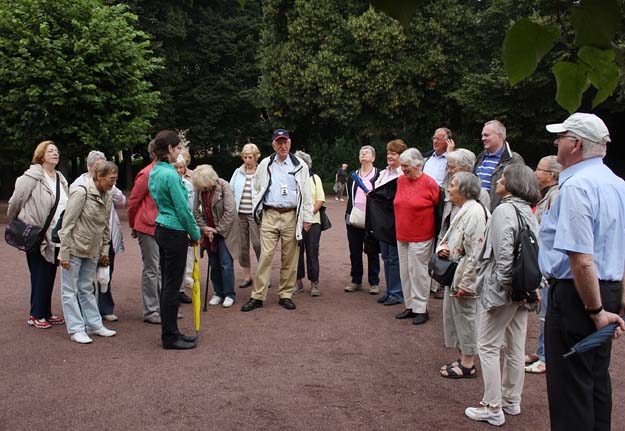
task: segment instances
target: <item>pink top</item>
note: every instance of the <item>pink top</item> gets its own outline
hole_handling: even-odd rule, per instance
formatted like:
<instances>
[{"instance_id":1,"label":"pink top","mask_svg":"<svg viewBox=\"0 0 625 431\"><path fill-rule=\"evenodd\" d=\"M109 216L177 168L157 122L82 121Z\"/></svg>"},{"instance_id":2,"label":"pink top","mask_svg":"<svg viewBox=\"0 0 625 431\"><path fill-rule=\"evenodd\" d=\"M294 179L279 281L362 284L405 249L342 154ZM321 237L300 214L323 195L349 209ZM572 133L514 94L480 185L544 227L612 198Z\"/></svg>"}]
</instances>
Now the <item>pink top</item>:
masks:
<instances>
[{"instance_id":1,"label":"pink top","mask_svg":"<svg viewBox=\"0 0 625 431\"><path fill-rule=\"evenodd\" d=\"M366 209L366 195L362 188L355 185L356 190L354 198L353 206L363 211L363 213ZM364 177L359 175L364 184L370 191L374 189L373 185L372 180L375 174L375 168L372 168L370 173Z\"/></svg>"}]
</instances>

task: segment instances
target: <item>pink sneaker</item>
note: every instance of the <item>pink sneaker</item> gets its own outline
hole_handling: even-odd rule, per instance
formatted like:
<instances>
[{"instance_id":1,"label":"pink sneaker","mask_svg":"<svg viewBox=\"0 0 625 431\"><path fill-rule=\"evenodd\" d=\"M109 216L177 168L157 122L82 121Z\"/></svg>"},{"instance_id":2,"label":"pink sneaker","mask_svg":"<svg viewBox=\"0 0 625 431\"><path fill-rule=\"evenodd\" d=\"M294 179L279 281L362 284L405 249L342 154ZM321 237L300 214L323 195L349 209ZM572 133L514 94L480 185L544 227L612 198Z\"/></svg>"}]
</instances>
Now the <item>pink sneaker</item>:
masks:
<instances>
[{"instance_id":1,"label":"pink sneaker","mask_svg":"<svg viewBox=\"0 0 625 431\"><path fill-rule=\"evenodd\" d=\"M63 325L65 322L64 318L56 316L57 315L53 315L46 319L50 324L55 325Z\"/></svg>"},{"instance_id":2,"label":"pink sneaker","mask_svg":"<svg viewBox=\"0 0 625 431\"><path fill-rule=\"evenodd\" d=\"M35 317L31 316L30 316L27 322L28 324L29 325L39 329L47 329L52 327L52 325L45 319L36 319Z\"/></svg>"}]
</instances>

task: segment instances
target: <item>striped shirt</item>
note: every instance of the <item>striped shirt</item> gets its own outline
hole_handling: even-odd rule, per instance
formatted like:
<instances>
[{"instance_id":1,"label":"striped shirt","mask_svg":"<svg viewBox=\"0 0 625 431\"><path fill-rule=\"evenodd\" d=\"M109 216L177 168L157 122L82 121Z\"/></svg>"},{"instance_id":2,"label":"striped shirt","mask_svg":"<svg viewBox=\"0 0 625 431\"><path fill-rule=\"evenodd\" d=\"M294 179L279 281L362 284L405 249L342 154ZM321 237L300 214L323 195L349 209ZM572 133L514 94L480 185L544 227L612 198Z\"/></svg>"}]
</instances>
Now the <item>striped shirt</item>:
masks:
<instances>
[{"instance_id":1,"label":"striped shirt","mask_svg":"<svg viewBox=\"0 0 625 431\"><path fill-rule=\"evenodd\" d=\"M252 214L253 209L252 202L251 182L255 175L256 174L246 174L246 179L239 206L239 213L244 214Z\"/></svg>"},{"instance_id":2,"label":"striped shirt","mask_svg":"<svg viewBox=\"0 0 625 431\"><path fill-rule=\"evenodd\" d=\"M493 154L486 152L482 161L480 165L477 167L476 172L477 175L480 179L482 188L490 192L491 186L491 179L492 175L499 163L505 144L498 151Z\"/></svg>"}]
</instances>

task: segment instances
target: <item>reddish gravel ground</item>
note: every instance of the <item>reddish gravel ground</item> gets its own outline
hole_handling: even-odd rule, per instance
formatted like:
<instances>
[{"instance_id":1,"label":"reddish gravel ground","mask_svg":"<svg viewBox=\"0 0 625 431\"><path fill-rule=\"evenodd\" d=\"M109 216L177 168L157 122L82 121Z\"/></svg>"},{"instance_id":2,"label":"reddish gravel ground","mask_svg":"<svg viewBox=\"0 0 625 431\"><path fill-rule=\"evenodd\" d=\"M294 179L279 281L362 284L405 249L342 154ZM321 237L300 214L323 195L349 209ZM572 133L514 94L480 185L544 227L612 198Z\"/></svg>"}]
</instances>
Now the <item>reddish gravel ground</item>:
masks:
<instances>
[{"instance_id":1,"label":"reddish gravel ground","mask_svg":"<svg viewBox=\"0 0 625 431\"><path fill-rule=\"evenodd\" d=\"M275 288L262 309L243 314L238 308L249 296L249 289L237 289L237 300L234 308L211 307L203 314L199 347L191 351L163 351L159 343L160 327L144 324L141 313L140 282L141 259L138 246L125 227L126 253L117 257L113 288L119 322L107 324L119 334L111 339L98 338L89 346L70 342L64 326L41 331L28 326L29 276L24 254L0 242L3 299L0 308L4 330L0 335L1 353L0 430L232 430L397 430L411 428L426 430L457 430L492 429L488 424L477 424L464 417L463 408L479 403L482 392L482 378L456 381L440 378L437 368L456 357L455 352L444 348L442 330L442 301L430 300L431 321L420 327L393 318L403 307L381 307L368 292L343 293L343 287L349 280L349 260L343 217L344 202L329 201L327 205L334 227L323 234L321 245L321 298L311 298L307 292L296 296L297 311L287 311L278 306ZM549 428L544 376L531 375L526 377L521 416L508 418L503 430L544 430ZM615 407L625 403L623 360L625 345L621 340L614 346L612 371ZM181 329L190 333L193 326L191 305L184 305ZM625 413L614 408L612 429L625 430ZM531 315L527 346L536 346L537 318ZM59 279L53 296L53 311L61 313ZM277 259L272 281L278 285ZM203 278L206 271L206 258L202 263Z\"/></svg>"}]
</instances>

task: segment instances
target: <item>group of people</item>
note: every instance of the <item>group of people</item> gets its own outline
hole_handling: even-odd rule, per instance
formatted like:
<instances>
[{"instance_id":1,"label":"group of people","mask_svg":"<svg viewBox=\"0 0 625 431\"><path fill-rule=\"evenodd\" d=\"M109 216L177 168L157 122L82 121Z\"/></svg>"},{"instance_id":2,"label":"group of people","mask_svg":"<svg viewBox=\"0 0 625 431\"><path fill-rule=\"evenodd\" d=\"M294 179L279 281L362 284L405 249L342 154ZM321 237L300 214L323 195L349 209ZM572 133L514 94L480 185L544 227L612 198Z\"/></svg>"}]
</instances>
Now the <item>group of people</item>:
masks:
<instances>
[{"instance_id":1,"label":"group of people","mask_svg":"<svg viewBox=\"0 0 625 431\"><path fill-rule=\"evenodd\" d=\"M430 318L428 303L430 293L443 300L444 345L457 350L458 358L440 367L440 376L451 379L476 378L478 357L485 390L479 406L465 409L466 417L499 426L505 423L505 415L520 415L524 373L546 373L552 429L610 429L611 394L609 380L610 341L601 347L565 360L561 357L579 340L610 323L617 323L614 337L621 336L625 324L617 313L625 311L623 280L625 228L625 183L603 164L610 133L601 119L593 114L576 113L560 124L547 125L548 132L556 133L557 156L544 157L533 172L506 141L506 127L496 119L485 123L481 134L484 150L478 156L466 149L456 149L450 129L438 128L432 138L433 150L424 157L416 148L410 148L400 139L387 143L387 167L381 171L374 167L375 149L364 145L359 152L360 167L347 176L346 191L348 199L345 216L351 264L351 280L344 290L351 293L362 289L363 253L367 256L369 294L379 294L380 253L383 259L386 290L377 301L385 305L404 304L405 309L396 315L396 319L412 319L413 325L424 325ZM512 294L517 236L526 228L538 239L540 269L544 277L539 289L521 301ZM448 286L440 286L428 276L428 265L433 255L449 260L457 266ZM525 354L528 313L537 310L541 328L535 353Z\"/></svg>"},{"instance_id":2,"label":"group of people","mask_svg":"<svg viewBox=\"0 0 625 431\"><path fill-rule=\"evenodd\" d=\"M442 378L458 379L478 377L478 358L485 389L479 406L466 408L466 417L499 426L505 422L505 415L520 415L524 372L546 373L552 429L610 429L611 401L609 379L610 343L563 361L562 357L579 339L610 323L616 323L615 338L625 330L625 324L618 314L625 304L622 285L625 255L625 183L603 164L610 132L596 115L576 113L560 124L546 126L556 137L557 156L544 157L533 172L507 142L505 125L496 120L486 122L481 132L484 151L478 155L456 146L449 128L437 128L432 138L433 150L425 156L398 138L387 143L386 166L382 171L374 166L376 151L369 145L359 151L359 169L349 173L344 164L334 179L347 197L345 217L351 267L350 280L344 291L352 294L363 288L364 253L367 257L368 294L380 295L380 253L384 264L385 289L377 301L386 306L405 305L395 318L423 326L431 318L427 304L432 293L443 299L444 345L457 350L458 357L439 368ZM228 308L235 303L234 259L238 259L245 275L238 287L252 287L250 297L240 308L245 313L262 307L267 299L273 256L280 241L279 305L288 310L296 309L292 296L305 290L303 280L307 275L312 296L320 296L319 272L320 212L326 200L320 178L312 172L312 158L301 151L292 154L290 132L278 128L272 135L273 154L259 162L260 152L253 143L242 147L242 164L227 182L208 164L191 169L178 133L161 130L148 147L153 161L138 174L128 201L115 186L118 167L95 150L87 156L87 171L70 186L58 170L59 150L51 140L37 145L30 168L17 180L7 215L38 226L52 218L38 248L26 254L31 276L31 309L28 324L41 329L64 323L73 342L91 343L90 335L115 336L102 322L116 320L110 285L114 256L124 250L116 208L128 206L129 225L140 246L143 261L142 282L143 318L147 323L160 324L164 349L192 349L198 339L178 331L179 303L189 300L184 291L194 257L189 248L198 245L208 253L214 294L208 304ZM516 237L526 227L537 237L540 247L539 261L544 280L536 301L517 301L511 293ZM434 254L457 264L450 285L438 286L428 275L428 263ZM537 309L541 325L536 353L524 354L528 312ZM51 298L58 261L61 267L63 318L51 313ZM250 245L259 261L254 275L251 271ZM52 230L60 224L59 243L52 241Z\"/></svg>"}]
</instances>

